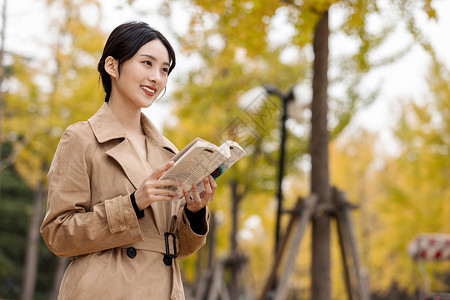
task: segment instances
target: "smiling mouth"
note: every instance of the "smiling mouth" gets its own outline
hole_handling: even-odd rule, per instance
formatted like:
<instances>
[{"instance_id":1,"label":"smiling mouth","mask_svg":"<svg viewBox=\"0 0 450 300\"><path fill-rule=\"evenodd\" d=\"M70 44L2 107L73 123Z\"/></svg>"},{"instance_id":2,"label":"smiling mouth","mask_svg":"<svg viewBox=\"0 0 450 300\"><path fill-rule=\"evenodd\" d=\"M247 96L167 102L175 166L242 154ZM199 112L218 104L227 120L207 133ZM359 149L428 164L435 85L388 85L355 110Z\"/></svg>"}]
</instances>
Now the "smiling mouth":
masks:
<instances>
[{"instance_id":1,"label":"smiling mouth","mask_svg":"<svg viewBox=\"0 0 450 300\"><path fill-rule=\"evenodd\" d=\"M156 92L156 89L153 89L146 86L141 86L142 89L148 93L153 94Z\"/></svg>"}]
</instances>

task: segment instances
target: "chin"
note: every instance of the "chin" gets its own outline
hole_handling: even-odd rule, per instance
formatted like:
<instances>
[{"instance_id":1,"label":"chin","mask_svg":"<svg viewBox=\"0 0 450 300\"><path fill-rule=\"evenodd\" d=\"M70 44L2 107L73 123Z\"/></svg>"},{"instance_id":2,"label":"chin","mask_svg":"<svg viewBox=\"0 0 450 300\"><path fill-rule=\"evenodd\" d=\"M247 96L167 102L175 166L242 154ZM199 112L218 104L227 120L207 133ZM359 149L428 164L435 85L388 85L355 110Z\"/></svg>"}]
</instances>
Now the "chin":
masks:
<instances>
[{"instance_id":1,"label":"chin","mask_svg":"<svg viewBox=\"0 0 450 300\"><path fill-rule=\"evenodd\" d=\"M151 107L154 101L150 103L146 103L141 106L141 108L145 109L150 107L150 105Z\"/></svg>"},{"instance_id":2,"label":"chin","mask_svg":"<svg viewBox=\"0 0 450 300\"><path fill-rule=\"evenodd\" d=\"M152 99L147 99L139 101L139 106L142 108L147 108L149 107L155 102L156 98L150 98Z\"/></svg>"}]
</instances>

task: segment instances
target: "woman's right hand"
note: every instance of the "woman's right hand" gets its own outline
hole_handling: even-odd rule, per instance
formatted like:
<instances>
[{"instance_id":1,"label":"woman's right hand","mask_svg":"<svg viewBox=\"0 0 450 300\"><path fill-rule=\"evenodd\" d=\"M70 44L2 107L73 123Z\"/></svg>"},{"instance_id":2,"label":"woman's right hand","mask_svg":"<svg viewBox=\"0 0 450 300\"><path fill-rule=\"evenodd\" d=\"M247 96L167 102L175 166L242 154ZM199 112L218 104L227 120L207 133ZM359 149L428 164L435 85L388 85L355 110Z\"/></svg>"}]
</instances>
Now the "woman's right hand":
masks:
<instances>
[{"instance_id":1,"label":"woman's right hand","mask_svg":"<svg viewBox=\"0 0 450 300\"><path fill-rule=\"evenodd\" d=\"M135 192L135 197L136 203L139 209L142 210L149 206L153 203L159 201L165 201L172 200L179 194L176 192L171 190L163 187L172 186L182 186L182 184L176 181L172 180L158 180L168 169L174 165L174 161L170 161L165 164L157 169L144 180Z\"/></svg>"}]
</instances>

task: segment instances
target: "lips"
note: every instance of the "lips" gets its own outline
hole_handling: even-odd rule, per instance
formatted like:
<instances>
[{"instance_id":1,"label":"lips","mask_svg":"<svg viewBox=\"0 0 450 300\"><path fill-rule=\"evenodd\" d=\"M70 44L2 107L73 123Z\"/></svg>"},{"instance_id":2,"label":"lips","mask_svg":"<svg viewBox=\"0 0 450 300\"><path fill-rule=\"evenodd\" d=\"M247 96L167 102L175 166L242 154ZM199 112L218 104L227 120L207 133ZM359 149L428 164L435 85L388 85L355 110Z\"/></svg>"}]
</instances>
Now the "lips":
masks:
<instances>
[{"instance_id":1,"label":"lips","mask_svg":"<svg viewBox=\"0 0 450 300\"><path fill-rule=\"evenodd\" d=\"M147 93L145 94L154 95L156 92L156 88L154 88L146 86L141 86L141 87L144 91L145 92Z\"/></svg>"}]
</instances>

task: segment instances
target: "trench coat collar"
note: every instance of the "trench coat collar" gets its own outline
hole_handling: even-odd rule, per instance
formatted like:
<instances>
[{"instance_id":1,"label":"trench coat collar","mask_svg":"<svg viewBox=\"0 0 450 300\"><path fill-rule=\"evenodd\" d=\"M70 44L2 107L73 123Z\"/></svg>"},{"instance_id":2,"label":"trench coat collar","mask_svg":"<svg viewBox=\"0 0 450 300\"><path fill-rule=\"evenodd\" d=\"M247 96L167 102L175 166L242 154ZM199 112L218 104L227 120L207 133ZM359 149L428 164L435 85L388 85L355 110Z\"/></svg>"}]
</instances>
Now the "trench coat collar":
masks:
<instances>
[{"instance_id":1,"label":"trench coat collar","mask_svg":"<svg viewBox=\"0 0 450 300\"><path fill-rule=\"evenodd\" d=\"M118 162L136 189L147 175L148 175L151 169L147 162L140 156L130 142L126 138L126 133L124 128L106 102L88 121L97 140L101 144L114 140L122 140L117 144L105 153ZM164 137L148 118L141 112L141 123L147 139L151 139L157 144L171 152L176 153L177 149L168 139ZM135 152L135 156L130 154Z\"/></svg>"},{"instance_id":2,"label":"trench coat collar","mask_svg":"<svg viewBox=\"0 0 450 300\"><path fill-rule=\"evenodd\" d=\"M102 106L89 120L89 122L96 138L99 143L104 143L111 140L123 138L126 138L125 130L107 103L105 102ZM141 113L141 122L145 135L161 146L170 149L169 151L176 153L177 149L169 140L162 135L156 127L145 114Z\"/></svg>"}]
</instances>

